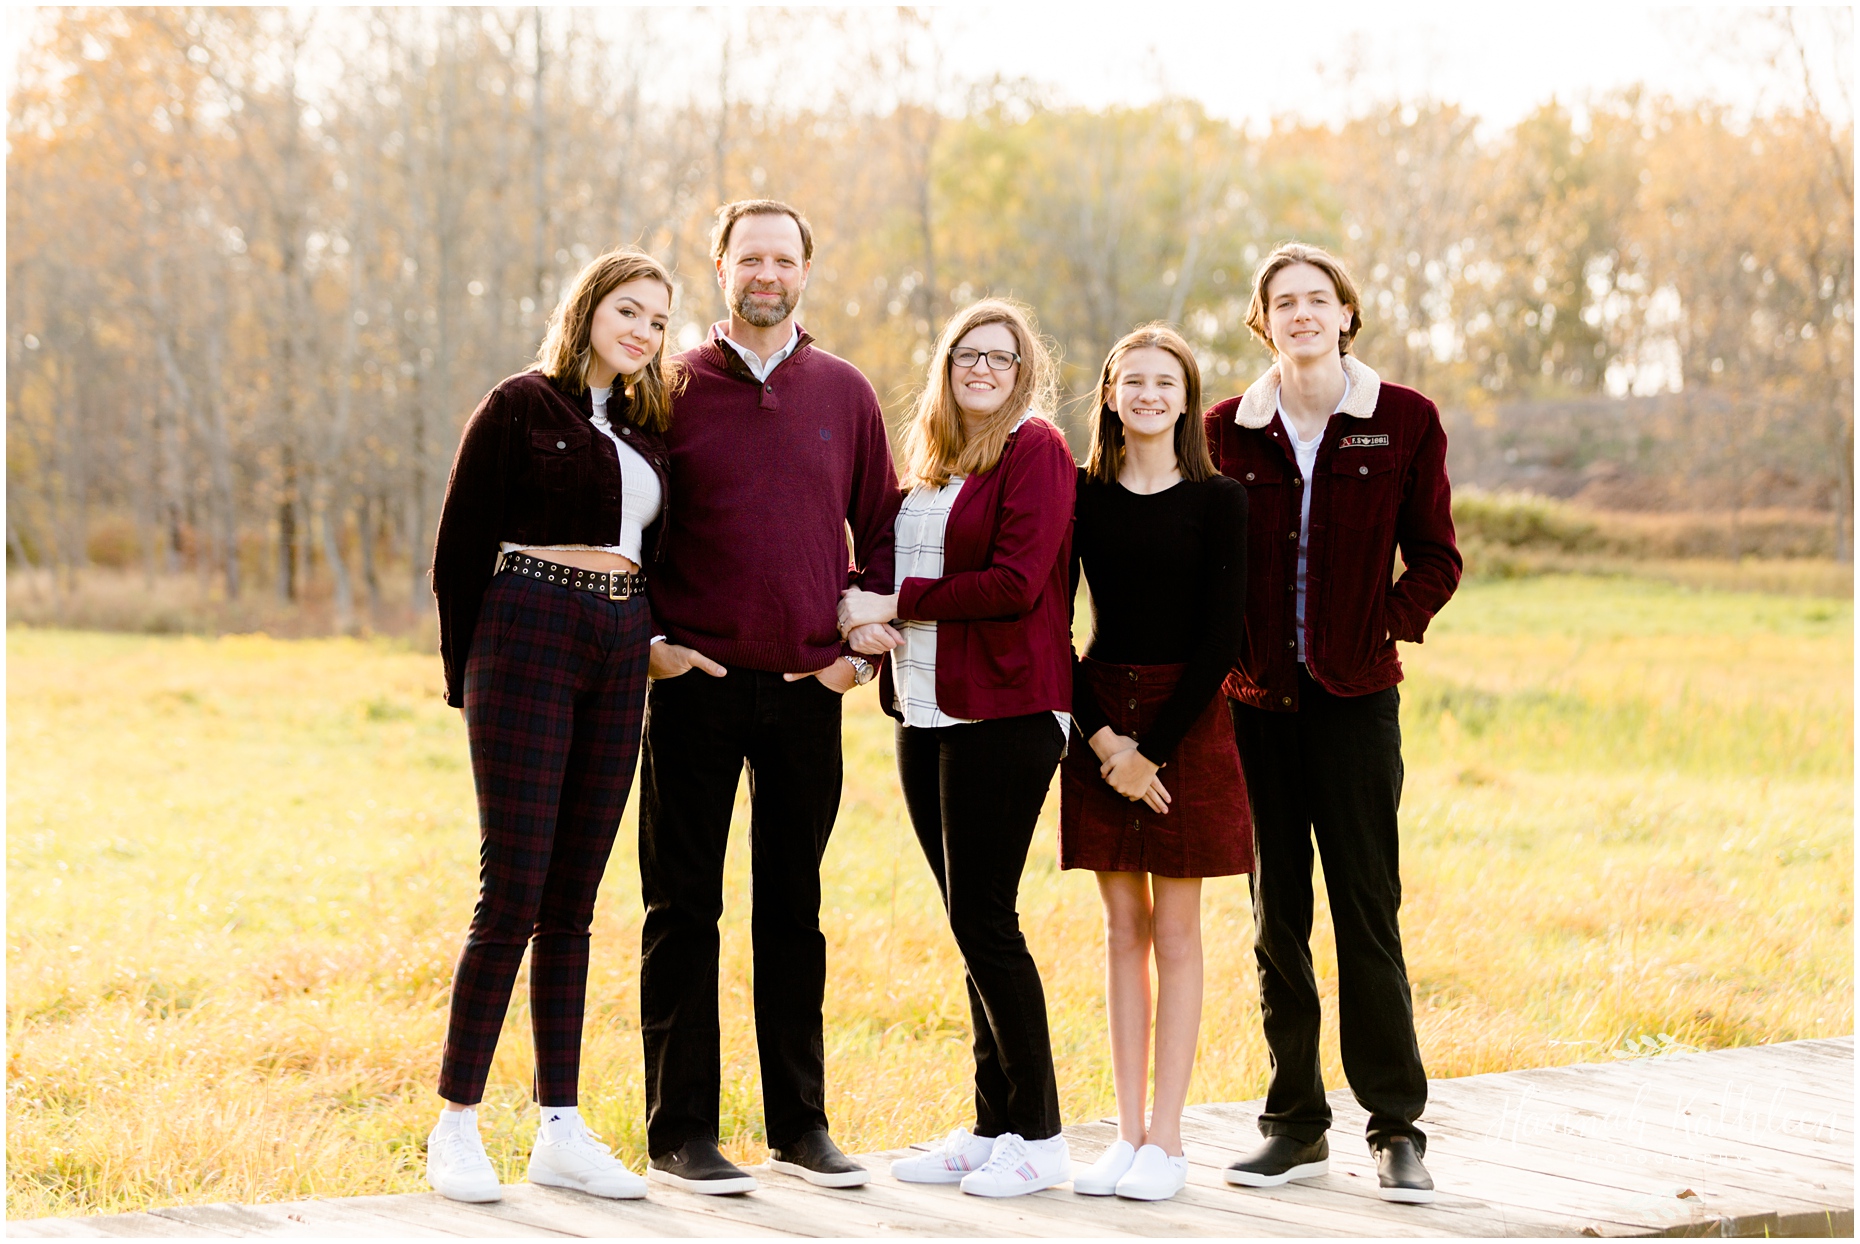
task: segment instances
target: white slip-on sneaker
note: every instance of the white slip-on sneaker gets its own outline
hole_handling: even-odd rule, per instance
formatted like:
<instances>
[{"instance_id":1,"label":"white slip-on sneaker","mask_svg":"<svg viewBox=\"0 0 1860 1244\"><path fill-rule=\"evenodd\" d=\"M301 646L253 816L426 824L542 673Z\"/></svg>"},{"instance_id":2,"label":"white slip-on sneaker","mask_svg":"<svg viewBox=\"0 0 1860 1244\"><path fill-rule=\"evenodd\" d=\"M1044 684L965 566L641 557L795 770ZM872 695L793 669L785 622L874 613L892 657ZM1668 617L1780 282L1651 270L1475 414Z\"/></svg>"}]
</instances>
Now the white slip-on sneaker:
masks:
<instances>
[{"instance_id":1,"label":"white slip-on sneaker","mask_svg":"<svg viewBox=\"0 0 1860 1244\"><path fill-rule=\"evenodd\" d=\"M1115 1186L1116 1195L1122 1198L1149 1201L1168 1200L1185 1187L1188 1164L1185 1156L1170 1156L1159 1146L1146 1144L1137 1151L1130 1169Z\"/></svg>"},{"instance_id":2,"label":"white slip-on sneaker","mask_svg":"<svg viewBox=\"0 0 1860 1244\"><path fill-rule=\"evenodd\" d=\"M627 1169L590 1129L582 1126L563 1139L547 1141L539 1131L528 1166L528 1179L531 1183L574 1190L596 1196L615 1199L637 1199L646 1196L647 1184L644 1178Z\"/></svg>"},{"instance_id":3,"label":"white slip-on sneaker","mask_svg":"<svg viewBox=\"0 0 1860 1244\"><path fill-rule=\"evenodd\" d=\"M1119 1181L1130 1168L1138 1150L1120 1138L1102 1154L1100 1158L1084 1171L1074 1176L1072 1183L1074 1193L1093 1196L1110 1196L1116 1192Z\"/></svg>"},{"instance_id":4,"label":"white slip-on sneaker","mask_svg":"<svg viewBox=\"0 0 1860 1244\"><path fill-rule=\"evenodd\" d=\"M958 1183L969 1173L979 1169L988 1161L993 1151L994 1139L976 1136L958 1126L933 1148L925 1152L894 1160L889 1168L892 1177L905 1182L939 1184Z\"/></svg>"},{"instance_id":5,"label":"white slip-on sneaker","mask_svg":"<svg viewBox=\"0 0 1860 1244\"><path fill-rule=\"evenodd\" d=\"M960 1185L963 1192L979 1196L1010 1197L1036 1192L1067 1181L1071 1176L1069 1150L1063 1135L1037 1141L1028 1141L1013 1132L995 1137L993 1150L987 1162L980 1168L963 1177Z\"/></svg>"},{"instance_id":6,"label":"white slip-on sneaker","mask_svg":"<svg viewBox=\"0 0 1860 1244\"><path fill-rule=\"evenodd\" d=\"M501 1201L501 1186L475 1127L458 1126L441 1135L437 1129L428 1139L427 1160L427 1178L432 1187L448 1199L477 1203Z\"/></svg>"}]
</instances>

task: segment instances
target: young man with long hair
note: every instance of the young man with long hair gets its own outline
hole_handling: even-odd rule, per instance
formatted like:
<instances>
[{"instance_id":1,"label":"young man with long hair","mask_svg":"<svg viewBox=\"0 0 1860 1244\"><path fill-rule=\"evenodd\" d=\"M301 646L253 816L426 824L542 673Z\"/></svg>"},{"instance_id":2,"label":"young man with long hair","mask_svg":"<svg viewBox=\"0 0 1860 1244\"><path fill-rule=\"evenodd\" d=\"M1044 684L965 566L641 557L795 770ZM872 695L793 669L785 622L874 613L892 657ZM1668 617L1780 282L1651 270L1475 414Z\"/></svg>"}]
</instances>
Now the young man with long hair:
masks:
<instances>
[{"instance_id":1,"label":"young man with long hair","mask_svg":"<svg viewBox=\"0 0 1860 1244\"><path fill-rule=\"evenodd\" d=\"M1274 355L1275 364L1240 397L1216 405L1206 415L1207 438L1220 471L1248 489L1250 522L1244 641L1225 688L1253 811L1256 857L1252 886L1263 1025L1273 1061L1258 1150L1227 1168L1229 1183L1269 1187L1327 1173L1329 1110L1319 1065L1320 1003L1311 957L1313 839L1322 862L1335 932L1342 1062L1350 1087L1369 1114L1368 1135L1384 1199L1417 1203L1434 1199L1419 1119L1427 1093L1401 942L1398 807L1402 784L1397 641L1416 643L1457 587L1461 569L1450 512L1445 436L1435 404L1413 389L1383 381L1350 351L1362 323L1360 297L1343 264L1319 248L1290 242L1266 257L1256 274L1246 323Z\"/></svg>"}]
</instances>

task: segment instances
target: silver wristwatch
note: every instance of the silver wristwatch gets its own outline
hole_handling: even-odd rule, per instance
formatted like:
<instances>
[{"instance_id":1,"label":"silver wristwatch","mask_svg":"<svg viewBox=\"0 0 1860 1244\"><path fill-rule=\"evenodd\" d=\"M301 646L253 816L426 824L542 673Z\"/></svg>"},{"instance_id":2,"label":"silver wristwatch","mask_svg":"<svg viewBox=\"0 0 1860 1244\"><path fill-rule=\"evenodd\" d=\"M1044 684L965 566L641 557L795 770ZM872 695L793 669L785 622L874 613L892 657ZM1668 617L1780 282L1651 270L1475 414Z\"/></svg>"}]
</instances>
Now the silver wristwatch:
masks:
<instances>
[{"instance_id":1,"label":"silver wristwatch","mask_svg":"<svg viewBox=\"0 0 1860 1244\"><path fill-rule=\"evenodd\" d=\"M853 667L855 675L855 685L864 685L872 680L875 675L876 670L872 663L858 655L848 654L845 658Z\"/></svg>"}]
</instances>

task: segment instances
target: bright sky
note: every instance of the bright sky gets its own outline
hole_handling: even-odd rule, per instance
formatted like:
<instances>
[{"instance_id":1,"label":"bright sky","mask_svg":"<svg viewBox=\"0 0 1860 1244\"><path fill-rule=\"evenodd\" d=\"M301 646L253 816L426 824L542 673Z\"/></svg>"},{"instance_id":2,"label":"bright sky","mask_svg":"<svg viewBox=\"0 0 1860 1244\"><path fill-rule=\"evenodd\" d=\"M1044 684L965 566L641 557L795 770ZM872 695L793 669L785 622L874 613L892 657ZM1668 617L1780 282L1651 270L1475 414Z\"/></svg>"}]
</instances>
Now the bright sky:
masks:
<instances>
[{"instance_id":1,"label":"bright sky","mask_svg":"<svg viewBox=\"0 0 1860 1244\"><path fill-rule=\"evenodd\" d=\"M1089 0L1071 5L963 5L937 11L963 65L989 65L1057 85L1075 102L1142 102L1163 88L1202 99L1216 115L1259 123L1286 112L1335 121L1371 101L1427 95L1458 103L1490 122L1507 125L1552 95L1572 105L1635 81L1684 98L1710 96L1741 108L1762 108L1800 95L1793 82L1761 65L1761 53L1776 44L1755 9L1654 7L1641 5L1381 4L1115 4ZM1853 82L1851 35L1833 40L1827 13L1797 13L1822 90L1833 87L1836 73Z\"/></svg>"},{"instance_id":2,"label":"bright sky","mask_svg":"<svg viewBox=\"0 0 1860 1244\"><path fill-rule=\"evenodd\" d=\"M1507 125L1552 95L1572 105L1635 81L1683 97L1711 97L1745 110L1799 101L1801 73L1791 53L1781 72L1763 62L1781 43L1756 8L1684 8L1641 5L1371 4L1346 2L1260 4L1078 1L1074 3L960 4L923 9L941 45L945 80L981 81L996 74L1044 83L1069 103L1142 103L1167 93L1198 97L1218 116L1258 123L1286 113L1334 121L1377 101L1426 95L1455 102L1495 125ZM650 6L654 38L648 88L679 83L692 92L714 89L718 32L725 21L743 29L772 15L766 6L731 5L701 13L686 6ZM1832 113L1847 116L1854 72L1851 9L1796 9L1815 80ZM813 63L743 64L738 97L804 98L839 86L833 35L822 31ZM2 72L9 90L17 55L37 15L31 7L6 8ZM642 9L604 10L601 25L623 36ZM795 15L818 23L830 8L812 8Z\"/></svg>"}]
</instances>

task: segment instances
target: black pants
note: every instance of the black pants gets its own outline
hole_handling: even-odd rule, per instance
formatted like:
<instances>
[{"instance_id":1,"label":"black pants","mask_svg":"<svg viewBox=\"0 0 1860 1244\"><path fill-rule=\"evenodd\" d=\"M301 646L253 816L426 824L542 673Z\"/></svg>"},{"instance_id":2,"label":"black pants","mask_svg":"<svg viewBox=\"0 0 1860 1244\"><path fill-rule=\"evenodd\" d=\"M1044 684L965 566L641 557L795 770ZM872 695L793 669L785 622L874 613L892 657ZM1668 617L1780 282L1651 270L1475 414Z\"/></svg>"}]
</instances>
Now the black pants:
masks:
<instances>
[{"instance_id":1,"label":"black pants","mask_svg":"<svg viewBox=\"0 0 1860 1244\"><path fill-rule=\"evenodd\" d=\"M1417 1043L1398 920L1401 893L1397 812L1403 778L1396 688L1357 697L1332 696L1313 681L1300 665L1300 708L1294 713L1267 712L1229 701L1253 810L1257 859L1251 881L1263 1026L1273 1065L1260 1131L1314 1143L1332 1121L1319 1063L1320 1003L1309 947L1313 916L1313 836L1322 860L1337 949L1340 1041L1345 1074L1357 1101L1369 1112L1368 1137L1372 1146L1394 1136L1410 1136L1424 1153L1426 1137L1414 1124L1426 1105L1427 1083Z\"/></svg>"},{"instance_id":2,"label":"black pants","mask_svg":"<svg viewBox=\"0 0 1860 1244\"><path fill-rule=\"evenodd\" d=\"M1042 803L1064 748L1064 736L1051 712L936 728L897 727L897 754L902 789L914 829L932 870L965 964L974 1035L977 1135L991 1137L1009 1131L1031 1140L1058 1136L1061 1125L1043 987L1020 927L1016 906L1019 883Z\"/></svg>"},{"instance_id":3,"label":"black pants","mask_svg":"<svg viewBox=\"0 0 1860 1244\"><path fill-rule=\"evenodd\" d=\"M840 697L811 677L786 683L781 674L732 668L723 679L695 670L651 684L644 735L639 858L646 914L642 937L641 1004L649 1154L660 1157L693 1139L718 1137L720 1081L718 991L723 869L734 800L745 762L750 773L754 1009L768 1143L790 1144L808 1131L825 1127L822 1015L826 944L819 927L819 867L838 809L842 777Z\"/></svg>"}]
</instances>

